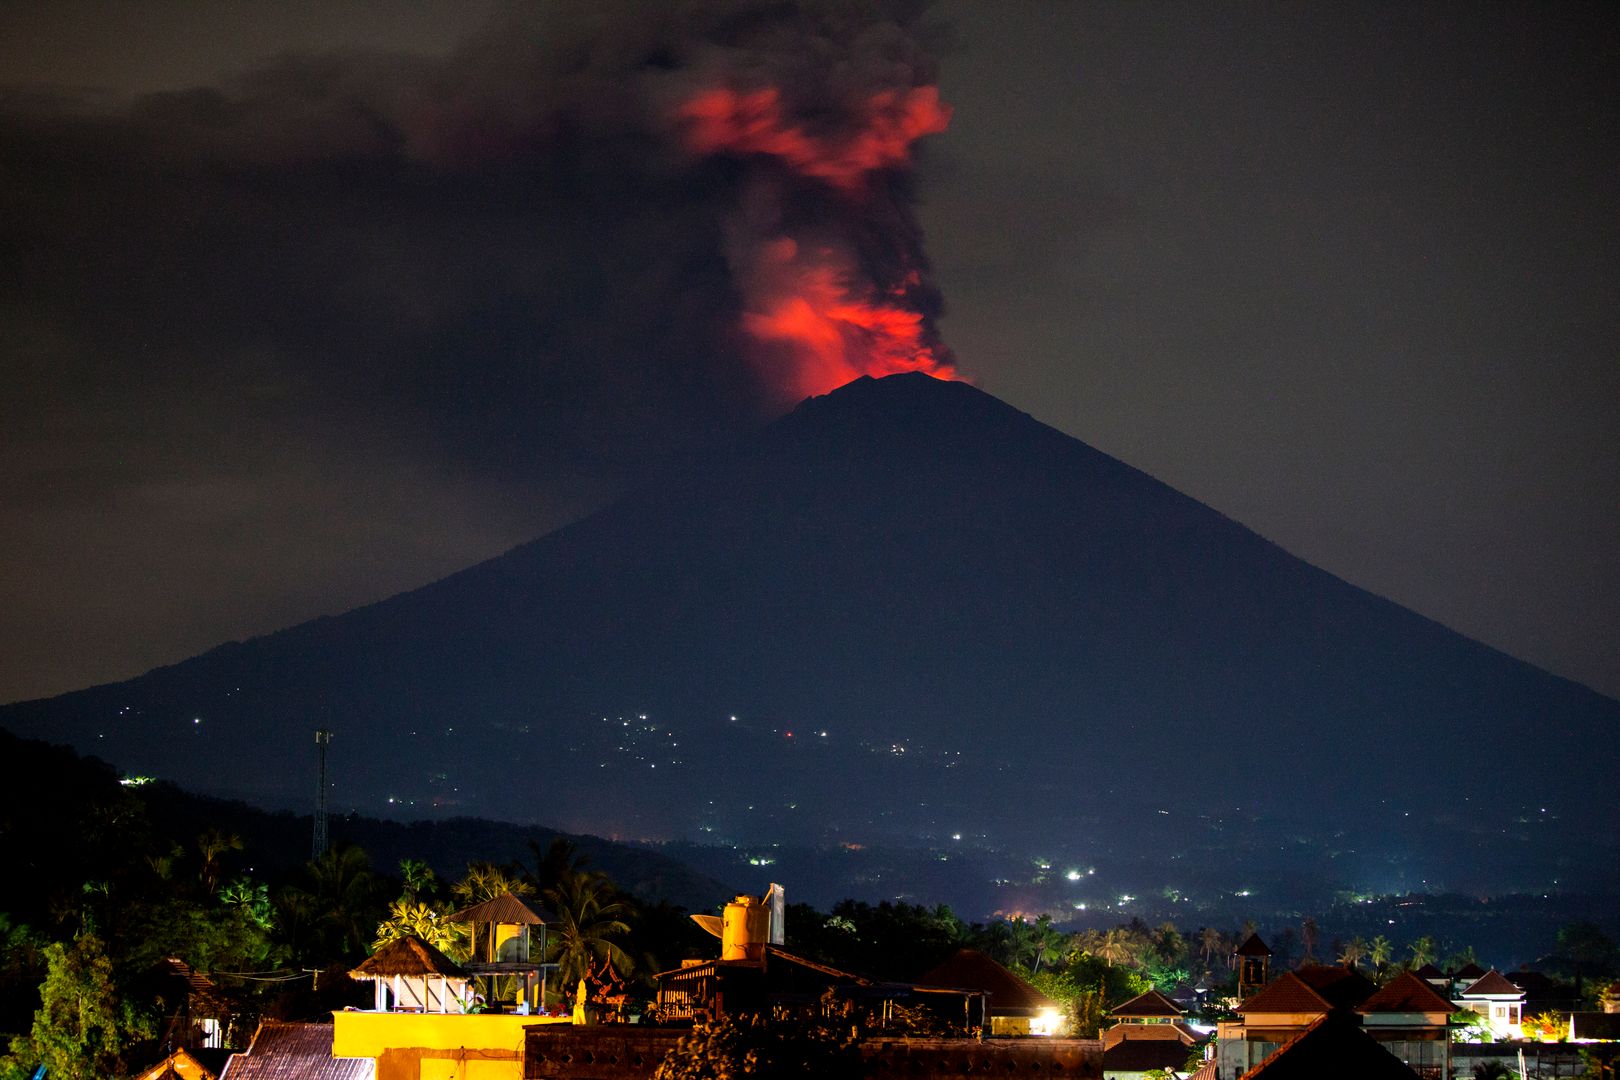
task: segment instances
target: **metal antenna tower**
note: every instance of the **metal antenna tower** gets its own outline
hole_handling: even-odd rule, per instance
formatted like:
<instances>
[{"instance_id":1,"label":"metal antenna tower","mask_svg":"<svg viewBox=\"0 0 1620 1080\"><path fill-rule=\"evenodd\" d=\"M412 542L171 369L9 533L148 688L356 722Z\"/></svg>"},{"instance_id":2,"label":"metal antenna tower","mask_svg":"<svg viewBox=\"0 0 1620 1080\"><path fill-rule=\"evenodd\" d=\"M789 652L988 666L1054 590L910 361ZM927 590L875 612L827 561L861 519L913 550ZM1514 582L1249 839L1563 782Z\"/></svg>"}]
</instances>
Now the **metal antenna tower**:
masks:
<instances>
[{"instance_id":1,"label":"metal antenna tower","mask_svg":"<svg viewBox=\"0 0 1620 1080\"><path fill-rule=\"evenodd\" d=\"M327 794L327 748L331 740L332 732L325 730L316 730L315 739L318 750L318 780L314 816L312 847L312 859L319 859L328 849Z\"/></svg>"}]
</instances>

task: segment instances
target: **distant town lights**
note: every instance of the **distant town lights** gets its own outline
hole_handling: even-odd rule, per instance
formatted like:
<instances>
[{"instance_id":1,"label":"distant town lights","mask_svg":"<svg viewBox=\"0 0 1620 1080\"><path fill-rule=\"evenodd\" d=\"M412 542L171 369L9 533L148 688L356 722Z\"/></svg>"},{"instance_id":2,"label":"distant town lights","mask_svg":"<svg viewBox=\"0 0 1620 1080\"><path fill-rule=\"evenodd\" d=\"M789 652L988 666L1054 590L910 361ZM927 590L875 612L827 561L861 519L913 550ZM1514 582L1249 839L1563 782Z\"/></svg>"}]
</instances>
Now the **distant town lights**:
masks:
<instances>
[{"instance_id":1,"label":"distant town lights","mask_svg":"<svg viewBox=\"0 0 1620 1080\"><path fill-rule=\"evenodd\" d=\"M1078 869L1070 869L1065 875L1068 881L1077 881L1083 876Z\"/></svg>"}]
</instances>

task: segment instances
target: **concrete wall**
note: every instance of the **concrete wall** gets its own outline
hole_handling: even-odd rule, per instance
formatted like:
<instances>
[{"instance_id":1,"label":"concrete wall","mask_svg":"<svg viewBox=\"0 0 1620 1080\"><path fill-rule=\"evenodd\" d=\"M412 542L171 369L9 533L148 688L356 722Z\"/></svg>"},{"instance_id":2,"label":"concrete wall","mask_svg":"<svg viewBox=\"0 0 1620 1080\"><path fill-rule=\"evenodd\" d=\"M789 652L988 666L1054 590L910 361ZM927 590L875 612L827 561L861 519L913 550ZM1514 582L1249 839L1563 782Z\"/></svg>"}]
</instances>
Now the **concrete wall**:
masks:
<instances>
[{"instance_id":1,"label":"concrete wall","mask_svg":"<svg viewBox=\"0 0 1620 1080\"><path fill-rule=\"evenodd\" d=\"M870 1080L925 1080L992 1075L1002 1078L1032 1077L1099 1080L1102 1075L1102 1052L1099 1040L1028 1038L979 1041L965 1039L868 1040L862 1047ZM647 1080L684 1031L631 1025L606 1025L592 1027L535 1029L527 1033L524 1080Z\"/></svg>"}]
</instances>

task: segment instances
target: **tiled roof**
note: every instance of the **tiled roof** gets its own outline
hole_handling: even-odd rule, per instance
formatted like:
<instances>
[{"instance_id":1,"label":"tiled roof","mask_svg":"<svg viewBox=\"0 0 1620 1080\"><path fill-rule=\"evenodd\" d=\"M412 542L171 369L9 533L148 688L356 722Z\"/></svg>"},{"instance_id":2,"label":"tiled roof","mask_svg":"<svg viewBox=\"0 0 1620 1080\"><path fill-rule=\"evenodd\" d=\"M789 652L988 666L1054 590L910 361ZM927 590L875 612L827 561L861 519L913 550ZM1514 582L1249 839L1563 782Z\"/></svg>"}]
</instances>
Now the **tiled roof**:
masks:
<instances>
[{"instance_id":1,"label":"tiled roof","mask_svg":"<svg viewBox=\"0 0 1620 1080\"><path fill-rule=\"evenodd\" d=\"M333 1027L329 1024L266 1022L260 1025L247 1052L233 1055L218 1080L375 1080L375 1061L370 1058L333 1058Z\"/></svg>"},{"instance_id":2,"label":"tiled roof","mask_svg":"<svg viewBox=\"0 0 1620 1080\"><path fill-rule=\"evenodd\" d=\"M1425 964L1413 973L1420 978L1426 980L1439 980L1448 978L1448 976L1431 962Z\"/></svg>"},{"instance_id":3,"label":"tiled roof","mask_svg":"<svg viewBox=\"0 0 1620 1080\"><path fill-rule=\"evenodd\" d=\"M1417 1074L1377 1042L1351 1019L1339 1014L1332 1014L1317 1021L1283 1044L1244 1076L1244 1080L1293 1080L1321 1080L1325 1077L1354 1077L1358 1080L1418 1080Z\"/></svg>"},{"instance_id":4,"label":"tiled roof","mask_svg":"<svg viewBox=\"0 0 1620 1080\"><path fill-rule=\"evenodd\" d=\"M390 942L379 949L350 972L351 976L376 979L398 975L409 976L439 975L454 978L466 978L467 972L434 946L414 936L406 936Z\"/></svg>"},{"instance_id":5,"label":"tiled roof","mask_svg":"<svg viewBox=\"0 0 1620 1080\"><path fill-rule=\"evenodd\" d=\"M927 972L915 981L920 986L987 991L990 995L988 1006L991 1015L1028 1014L1057 1007L1056 1003L1020 977L978 950L963 948L946 961Z\"/></svg>"},{"instance_id":6,"label":"tiled roof","mask_svg":"<svg viewBox=\"0 0 1620 1080\"><path fill-rule=\"evenodd\" d=\"M1248 956L1263 956L1268 957L1272 955L1272 951L1265 944L1256 932L1252 934L1234 950L1235 955Z\"/></svg>"},{"instance_id":7,"label":"tiled roof","mask_svg":"<svg viewBox=\"0 0 1620 1080\"><path fill-rule=\"evenodd\" d=\"M1528 992L1534 991L1538 992L1552 990L1557 986L1549 977L1539 971L1518 970L1503 973L1505 978L1519 988Z\"/></svg>"},{"instance_id":8,"label":"tiled roof","mask_svg":"<svg viewBox=\"0 0 1620 1080\"><path fill-rule=\"evenodd\" d=\"M1197 1034L1180 1022L1151 1024L1125 1023L1102 1029L1098 1035L1105 1049L1120 1042L1129 1040L1142 1041L1152 1040L1178 1042L1187 1047L1202 1040Z\"/></svg>"},{"instance_id":9,"label":"tiled roof","mask_svg":"<svg viewBox=\"0 0 1620 1080\"><path fill-rule=\"evenodd\" d=\"M483 924L530 925L544 925L547 920L530 908L511 892L507 892L490 900L458 911L446 916L448 922L473 922Z\"/></svg>"},{"instance_id":10,"label":"tiled roof","mask_svg":"<svg viewBox=\"0 0 1620 1080\"><path fill-rule=\"evenodd\" d=\"M1355 969L1340 966L1304 965L1294 971L1297 976L1336 1008L1346 1009L1353 1008L1376 993L1377 986Z\"/></svg>"},{"instance_id":11,"label":"tiled roof","mask_svg":"<svg viewBox=\"0 0 1620 1080\"><path fill-rule=\"evenodd\" d=\"M1157 1069L1174 1069L1179 1071L1189 1057L1189 1048L1178 1041L1128 1039L1120 1042L1104 1051L1102 1057L1103 1069L1105 1073L1118 1071L1141 1072Z\"/></svg>"},{"instance_id":12,"label":"tiled roof","mask_svg":"<svg viewBox=\"0 0 1620 1080\"><path fill-rule=\"evenodd\" d=\"M1461 996L1466 997L1491 996L1523 996L1523 991L1494 969L1485 973L1463 991Z\"/></svg>"},{"instance_id":13,"label":"tiled roof","mask_svg":"<svg viewBox=\"0 0 1620 1080\"><path fill-rule=\"evenodd\" d=\"M1109 1014L1118 1018L1138 1017L1147 1018L1175 1018L1183 1015L1182 1010L1154 988L1111 1009Z\"/></svg>"},{"instance_id":14,"label":"tiled roof","mask_svg":"<svg viewBox=\"0 0 1620 1080\"><path fill-rule=\"evenodd\" d=\"M1358 1006L1357 1011L1364 1014L1402 1012L1451 1013L1455 1007L1450 1001L1438 993L1426 982L1415 973L1407 972L1399 975Z\"/></svg>"},{"instance_id":15,"label":"tiled roof","mask_svg":"<svg viewBox=\"0 0 1620 1080\"><path fill-rule=\"evenodd\" d=\"M1453 978L1461 980L1474 980L1486 975L1486 969L1481 968L1477 963L1469 963L1454 973Z\"/></svg>"},{"instance_id":16,"label":"tiled roof","mask_svg":"<svg viewBox=\"0 0 1620 1080\"><path fill-rule=\"evenodd\" d=\"M1309 1013L1326 1013L1332 1007L1329 1001L1292 972L1288 972L1258 991L1240 1005L1236 1011L1244 1014Z\"/></svg>"}]
</instances>

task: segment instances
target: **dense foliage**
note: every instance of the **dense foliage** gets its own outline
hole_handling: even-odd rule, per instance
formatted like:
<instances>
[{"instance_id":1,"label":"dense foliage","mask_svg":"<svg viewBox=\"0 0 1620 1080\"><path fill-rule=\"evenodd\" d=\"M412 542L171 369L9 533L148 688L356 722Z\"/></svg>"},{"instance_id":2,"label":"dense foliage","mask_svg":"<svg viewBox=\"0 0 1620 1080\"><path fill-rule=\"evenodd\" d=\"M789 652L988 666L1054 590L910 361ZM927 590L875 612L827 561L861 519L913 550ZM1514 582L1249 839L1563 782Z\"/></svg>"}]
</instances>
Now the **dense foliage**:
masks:
<instances>
[{"instance_id":1,"label":"dense foliage","mask_svg":"<svg viewBox=\"0 0 1620 1080\"><path fill-rule=\"evenodd\" d=\"M580 978L593 1000L635 1013L652 997L654 972L715 953L715 944L676 904L640 902L564 837L531 838L521 856L490 860L464 822L444 826L467 843L454 864L442 859L443 837L427 826L399 828L439 854L380 865L335 827L338 844L308 860L308 821L185 796L171 787L123 784L109 766L0 732L0 752L8 771L0 794L0 1006L0 1080L46 1065L52 1077L121 1077L153 1060L176 1038L187 992L169 967L174 960L207 977L237 1017L228 1037L241 1046L259 1018L306 1019L370 998L346 973L372 950L409 933L460 960L470 955L464 924L448 922L448 913L510 891L547 910L549 959L562 967L550 1005L569 1006ZM801 904L787 909L790 948L812 960L883 981L912 981L965 945L980 949L1021 974L1062 1007L1073 1035L1094 1036L1111 1007L1147 989L1204 988L1207 1020L1236 1003L1231 951L1256 927L1217 928L1139 922L1069 933L1045 915L967 923L945 906L843 901L825 913ZM872 1018L845 1016L839 1028L785 1025L770 1032L746 1022L707 1026L689 1037L693 1060L667 1063L663 1078L840 1074L849 1065L848 1038ZM1399 945L1384 937L1335 939L1307 918L1269 931L1274 972L1307 961L1343 963L1380 980L1431 961L1454 968L1475 958L1424 936ZM1546 965L1572 1000L1592 1005L1614 989L1620 956L1600 926L1567 925ZM903 1004L887 1019L893 1034L943 1034L956 1022ZM1559 1016L1538 1007L1525 1026L1550 1035L1559 1028ZM717 884L708 894L711 902L728 894Z\"/></svg>"}]
</instances>

